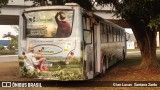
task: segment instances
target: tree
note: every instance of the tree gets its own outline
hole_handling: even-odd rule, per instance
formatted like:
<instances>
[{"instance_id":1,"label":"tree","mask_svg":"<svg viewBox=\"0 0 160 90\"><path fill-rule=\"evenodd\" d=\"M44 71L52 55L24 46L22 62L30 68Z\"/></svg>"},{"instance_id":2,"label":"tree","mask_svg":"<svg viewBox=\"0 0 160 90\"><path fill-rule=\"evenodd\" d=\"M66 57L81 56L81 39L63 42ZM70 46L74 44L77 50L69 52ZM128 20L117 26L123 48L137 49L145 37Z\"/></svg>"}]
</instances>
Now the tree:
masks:
<instances>
[{"instance_id":1,"label":"tree","mask_svg":"<svg viewBox=\"0 0 160 90\"><path fill-rule=\"evenodd\" d=\"M0 7L7 4L9 0L0 0Z\"/></svg>"},{"instance_id":2,"label":"tree","mask_svg":"<svg viewBox=\"0 0 160 90\"><path fill-rule=\"evenodd\" d=\"M0 0L0 8L4 5L6 5L7 4L9 0ZM1 14L1 10L0 12Z\"/></svg>"},{"instance_id":3,"label":"tree","mask_svg":"<svg viewBox=\"0 0 160 90\"><path fill-rule=\"evenodd\" d=\"M116 13L116 15L120 16L129 24L132 29L134 34L137 41L137 43L141 52L142 60L140 67L157 67L158 65L158 63L156 55L156 39L158 27L160 24L160 0L124 0L120 2L119 1L121 0L97 0L99 4L111 4L114 6Z\"/></svg>"},{"instance_id":4,"label":"tree","mask_svg":"<svg viewBox=\"0 0 160 90\"><path fill-rule=\"evenodd\" d=\"M8 32L8 33L3 35L3 38L7 38L5 37L11 38L11 40L8 46L8 49L12 50L18 48L18 36L15 36L10 33L12 32Z\"/></svg>"},{"instance_id":5,"label":"tree","mask_svg":"<svg viewBox=\"0 0 160 90\"><path fill-rule=\"evenodd\" d=\"M14 50L18 48L18 36L12 36L11 39L11 41L8 47L11 47L8 49L13 49Z\"/></svg>"},{"instance_id":6,"label":"tree","mask_svg":"<svg viewBox=\"0 0 160 90\"><path fill-rule=\"evenodd\" d=\"M0 44L0 50L4 50L5 49L3 45L2 47Z\"/></svg>"}]
</instances>

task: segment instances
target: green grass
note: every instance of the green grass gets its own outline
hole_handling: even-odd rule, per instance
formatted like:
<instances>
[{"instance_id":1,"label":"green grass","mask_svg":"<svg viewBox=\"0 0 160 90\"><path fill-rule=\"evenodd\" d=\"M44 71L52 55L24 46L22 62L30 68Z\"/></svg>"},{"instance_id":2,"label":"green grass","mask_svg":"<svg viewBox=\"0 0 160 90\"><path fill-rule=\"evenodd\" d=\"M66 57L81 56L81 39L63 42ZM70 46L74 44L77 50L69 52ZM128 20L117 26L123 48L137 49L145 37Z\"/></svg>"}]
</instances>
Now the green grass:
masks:
<instances>
[{"instance_id":1,"label":"green grass","mask_svg":"<svg viewBox=\"0 0 160 90\"><path fill-rule=\"evenodd\" d=\"M139 48L134 48L136 49L127 49L127 52L138 51L140 51ZM155 50L160 50L160 48L158 48Z\"/></svg>"},{"instance_id":2,"label":"green grass","mask_svg":"<svg viewBox=\"0 0 160 90\"><path fill-rule=\"evenodd\" d=\"M122 67L133 67L139 65L141 62L141 57L128 57L124 60L126 61L121 62L119 66Z\"/></svg>"},{"instance_id":3,"label":"green grass","mask_svg":"<svg viewBox=\"0 0 160 90\"><path fill-rule=\"evenodd\" d=\"M135 67L139 65L141 63L142 59L140 56L132 57L134 56L129 56L127 57L126 57L125 61L121 62L119 65L119 67ZM160 54L158 54L157 57L157 59L160 65Z\"/></svg>"},{"instance_id":4,"label":"green grass","mask_svg":"<svg viewBox=\"0 0 160 90\"><path fill-rule=\"evenodd\" d=\"M160 65L160 55L157 55L157 59Z\"/></svg>"},{"instance_id":5,"label":"green grass","mask_svg":"<svg viewBox=\"0 0 160 90\"><path fill-rule=\"evenodd\" d=\"M17 55L18 53L18 51L12 50L0 50L0 55Z\"/></svg>"},{"instance_id":6,"label":"green grass","mask_svg":"<svg viewBox=\"0 0 160 90\"><path fill-rule=\"evenodd\" d=\"M160 50L160 48L157 48L157 50Z\"/></svg>"},{"instance_id":7,"label":"green grass","mask_svg":"<svg viewBox=\"0 0 160 90\"><path fill-rule=\"evenodd\" d=\"M127 52L137 51L141 51L138 49L127 49Z\"/></svg>"}]
</instances>

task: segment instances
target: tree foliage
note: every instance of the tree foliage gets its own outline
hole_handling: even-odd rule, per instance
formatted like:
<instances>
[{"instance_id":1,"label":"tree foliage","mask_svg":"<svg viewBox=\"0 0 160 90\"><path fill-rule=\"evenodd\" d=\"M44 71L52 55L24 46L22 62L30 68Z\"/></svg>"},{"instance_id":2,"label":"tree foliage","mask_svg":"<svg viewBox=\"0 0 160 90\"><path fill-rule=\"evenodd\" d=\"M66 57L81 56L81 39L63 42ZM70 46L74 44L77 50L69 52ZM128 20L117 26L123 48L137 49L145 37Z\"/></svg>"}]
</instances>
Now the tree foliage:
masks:
<instances>
[{"instance_id":1,"label":"tree foliage","mask_svg":"<svg viewBox=\"0 0 160 90\"><path fill-rule=\"evenodd\" d=\"M0 0L0 7L7 4L9 0Z\"/></svg>"},{"instance_id":2,"label":"tree foliage","mask_svg":"<svg viewBox=\"0 0 160 90\"><path fill-rule=\"evenodd\" d=\"M116 11L116 14L122 17L123 19L128 20L133 20L131 19L135 18L140 21L145 25L151 27L158 27L156 26L160 25L160 0L120 0L122 1L118 0L97 0L99 4L113 4L114 7Z\"/></svg>"},{"instance_id":3,"label":"tree foliage","mask_svg":"<svg viewBox=\"0 0 160 90\"><path fill-rule=\"evenodd\" d=\"M133 0L129 1L125 0L124 5L126 6L123 6L121 10L118 11L122 12L122 17L123 17L129 20L133 18L131 17L128 16L133 16L137 18L146 25L152 27L157 27L160 23L157 23L157 19L158 21L160 17L160 0Z\"/></svg>"},{"instance_id":4,"label":"tree foliage","mask_svg":"<svg viewBox=\"0 0 160 90\"><path fill-rule=\"evenodd\" d=\"M8 38L6 37L11 38L11 40L8 46L8 49L12 50L13 49L17 49L18 47L18 36L12 35L11 32L7 32L9 33L3 35L3 38Z\"/></svg>"}]
</instances>

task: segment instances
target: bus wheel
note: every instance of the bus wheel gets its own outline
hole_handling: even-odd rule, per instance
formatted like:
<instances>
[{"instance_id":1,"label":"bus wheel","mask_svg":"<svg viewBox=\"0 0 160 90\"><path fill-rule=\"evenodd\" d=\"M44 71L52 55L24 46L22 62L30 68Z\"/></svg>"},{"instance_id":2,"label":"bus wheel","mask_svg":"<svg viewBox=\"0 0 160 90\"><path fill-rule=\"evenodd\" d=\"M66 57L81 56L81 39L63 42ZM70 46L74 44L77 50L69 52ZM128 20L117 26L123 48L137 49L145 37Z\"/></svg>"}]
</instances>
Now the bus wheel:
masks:
<instances>
[{"instance_id":1,"label":"bus wheel","mask_svg":"<svg viewBox=\"0 0 160 90\"><path fill-rule=\"evenodd\" d=\"M105 75L107 66L106 61L106 57L104 56L103 60L102 73L104 75Z\"/></svg>"},{"instance_id":2,"label":"bus wheel","mask_svg":"<svg viewBox=\"0 0 160 90\"><path fill-rule=\"evenodd\" d=\"M126 56L124 51L123 49L122 56L122 61L126 60L125 59L125 55Z\"/></svg>"}]
</instances>

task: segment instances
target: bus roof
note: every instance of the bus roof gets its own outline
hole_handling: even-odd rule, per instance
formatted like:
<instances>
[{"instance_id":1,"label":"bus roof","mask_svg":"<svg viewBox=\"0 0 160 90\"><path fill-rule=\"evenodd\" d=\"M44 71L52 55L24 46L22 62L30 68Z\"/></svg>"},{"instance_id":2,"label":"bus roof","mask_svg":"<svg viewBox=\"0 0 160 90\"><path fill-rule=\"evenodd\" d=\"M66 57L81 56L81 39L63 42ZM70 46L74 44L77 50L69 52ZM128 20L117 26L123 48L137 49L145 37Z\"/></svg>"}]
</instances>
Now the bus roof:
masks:
<instances>
[{"instance_id":1,"label":"bus roof","mask_svg":"<svg viewBox=\"0 0 160 90\"><path fill-rule=\"evenodd\" d=\"M101 17L95 14L92 15L94 16L97 21L98 18L98 20L103 22L106 23L111 24L118 28L120 28L124 30L124 28L112 22Z\"/></svg>"},{"instance_id":2,"label":"bus roof","mask_svg":"<svg viewBox=\"0 0 160 90\"><path fill-rule=\"evenodd\" d=\"M24 9L24 11L31 11L44 10L48 10L51 9L49 10L55 9L59 10L64 9L74 9L74 7L81 7L78 5L57 5L55 6L47 6L33 7Z\"/></svg>"}]
</instances>

